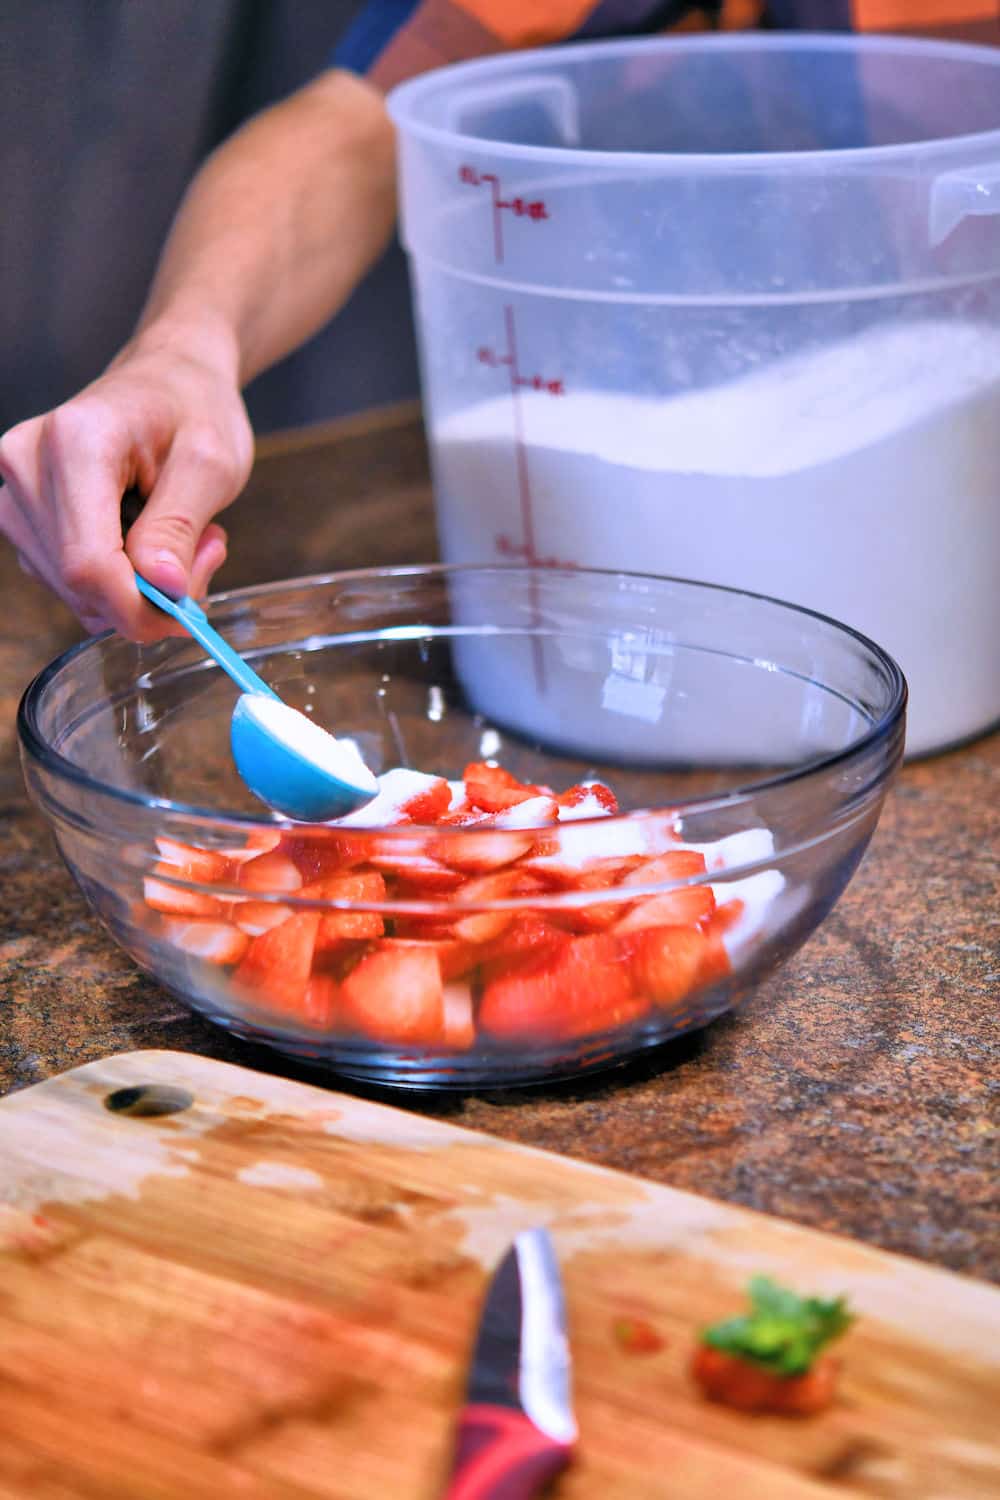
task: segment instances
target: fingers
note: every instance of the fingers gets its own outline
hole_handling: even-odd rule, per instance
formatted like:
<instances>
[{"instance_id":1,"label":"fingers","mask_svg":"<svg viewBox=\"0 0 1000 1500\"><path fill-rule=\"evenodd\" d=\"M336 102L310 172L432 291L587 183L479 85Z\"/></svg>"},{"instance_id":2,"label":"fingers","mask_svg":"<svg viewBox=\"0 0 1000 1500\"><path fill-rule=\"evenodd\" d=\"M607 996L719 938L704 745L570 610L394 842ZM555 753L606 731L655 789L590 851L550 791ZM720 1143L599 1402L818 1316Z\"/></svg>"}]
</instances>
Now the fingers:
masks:
<instances>
[{"instance_id":1,"label":"fingers","mask_svg":"<svg viewBox=\"0 0 1000 1500\"><path fill-rule=\"evenodd\" d=\"M0 438L0 524L28 568L64 600L90 630L111 627L137 642L150 641L181 630L141 597L135 583L134 566L166 593L203 595L226 554L226 533L211 519L242 489L253 459L253 435L238 391L213 368L166 350L133 351L84 392L51 413L19 425ZM125 542L122 536L120 498L132 485L140 485L148 501Z\"/></svg>"},{"instance_id":2,"label":"fingers","mask_svg":"<svg viewBox=\"0 0 1000 1500\"><path fill-rule=\"evenodd\" d=\"M227 536L223 528L216 524L210 524L204 531L197 546L190 577L189 590L192 597L200 599L207 594L213 576L226 560L227 550Z\"/></svg>"},{"instance_id":3,"label":"fingers","mask_svg":"<svg viewBox=\"0 0 1000 1500\"><path fill-rule=\"evenodd\" d=\"M154 585L173 597L204 591L211 576L225 558L225 532L211 525L214 515L234 499L245 478L228 450L212 430L187 429L176 437L157 480L127 538L126 549L131 561Z\"/></svg>"},{"instance_id":4,"label":"fingers","mask_svg":"<svg viewBox=\"0 0 1000 1500\"><path fill-rule=\"evenodd\" d=\"M131 442L116 413L95 397L84 397L39 419L37 439L37 483L32 510L44 534L39 538L60 591L85 623L98 621L137 641L153 640L167 633L163 616L146 604L137 591L132 568L123 552L120 519L120 503L131 459Z\"/></svg>"}]
</instances>

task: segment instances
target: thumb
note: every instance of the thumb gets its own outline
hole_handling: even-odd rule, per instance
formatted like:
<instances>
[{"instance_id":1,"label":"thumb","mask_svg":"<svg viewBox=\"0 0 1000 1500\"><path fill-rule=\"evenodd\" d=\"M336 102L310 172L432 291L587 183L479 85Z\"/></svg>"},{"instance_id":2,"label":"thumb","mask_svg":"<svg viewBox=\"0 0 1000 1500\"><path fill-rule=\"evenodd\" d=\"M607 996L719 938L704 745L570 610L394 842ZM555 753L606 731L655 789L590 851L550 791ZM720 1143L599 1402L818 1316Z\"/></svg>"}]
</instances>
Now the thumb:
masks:
<instances>
[{"instance_id":1,"label":"thumb","mask_svg":"<svg viewBox=\"0 0 1000 1500\"><path fill-rule=\"evenodd\" d=\"M221 450L201 448L197 451L177 438L143 508L127 536L125 549L134 567L163 592L174 598L193 591L196 556L200 563L204 545L218 529L205 536L215 514L231 502L240 486L235 464L229 461Z\"/></svg>"}]
</instances>

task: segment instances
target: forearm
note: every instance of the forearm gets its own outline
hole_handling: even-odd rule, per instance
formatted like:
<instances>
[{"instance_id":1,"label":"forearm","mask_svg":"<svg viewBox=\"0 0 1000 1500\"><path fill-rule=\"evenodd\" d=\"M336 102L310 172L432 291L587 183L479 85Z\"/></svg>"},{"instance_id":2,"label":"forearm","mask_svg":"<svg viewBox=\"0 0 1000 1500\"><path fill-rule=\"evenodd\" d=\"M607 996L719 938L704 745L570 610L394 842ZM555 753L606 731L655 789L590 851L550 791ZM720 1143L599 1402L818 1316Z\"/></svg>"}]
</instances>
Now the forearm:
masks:
<instances>
[{"instance_id":1,"label":"forearm","mask_svg":"<svg viewBox=\"0 0 1000 1500\"><path fill-rule=\"evenodd\" d=\"M183 343L234 372L241 386L312 335L336 312L386 244L395 215L394 145L392 129L379 94L369 85L347 73L331 72L253 120L212 155L191 185L171 230L136 336L142 343Z\"/></svg>"}]
</instances>

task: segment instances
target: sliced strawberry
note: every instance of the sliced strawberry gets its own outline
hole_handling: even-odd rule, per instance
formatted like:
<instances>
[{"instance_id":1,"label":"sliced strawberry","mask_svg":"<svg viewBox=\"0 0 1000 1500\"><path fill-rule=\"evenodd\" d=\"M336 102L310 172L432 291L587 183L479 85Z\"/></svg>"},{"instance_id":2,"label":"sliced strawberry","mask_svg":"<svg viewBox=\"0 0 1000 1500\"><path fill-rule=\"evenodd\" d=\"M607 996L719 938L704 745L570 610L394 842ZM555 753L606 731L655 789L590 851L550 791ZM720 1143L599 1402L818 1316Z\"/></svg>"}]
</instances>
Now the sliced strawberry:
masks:
<instances>
[{"instance_id":1,"label":"sliced strawberry","mask_svg":"<svg viewBox=\"0 0 1000 1500\"><path fill-rule=\"evenodd\" d=\"M443 990L443 1034L444 1044L450 1051L466 1051L474 1044L476 1037L472 990L468 983L459 981L445 984Z\"/></svg>"},{"instance_id":2,"label":"sliced strawberry","mask_svg":"<svg viewBox=\"0 0 1000 1500\"><path fill-rule=\"evenodd\" d=\"M249 938L232 923L207 919L188 919L177 917L164 917L162 931L167 941L192 956L217 965L231 965L239 962L248 947Z\"/></svg>"},{"instance_id":3,"label":"sliced strawberry","mask_svg":"<svg viewBox=\"0 0 1000 1500\"><path fill-rule=\"evenodd\" d=\"M155 840L162 861L173 868L176 873L195 883L204 884L225 883L230 873L232 863L224 852L217 850L208 850L185 844L164 836L157 836Z\"/></svg>"},{"instance_id":4,"label":"sliced strawberry","mask_svg":"<svg viewBox=\"0 0 1000 1500\"><path fill-rule=\"evenodd\" d=\"M379 946L364 957L344 980L340 992L340 1008L346 1024L356 1031L382 1042L422 1046L441 1045L443 1038L443 985L437 954L408 945Z\"/></svg>"},{"instance_id":5,"label":"sliced strawberry","mask_svg":"<svg viewBox=\"0 0 1000 1500\"><path fill-rule=\"evenodd\" d=\"M628 885L653 886L692 878L706 873L705 855L698 850L678 849L643 860L627 873L622 883Z\"/></svg>"},{"instance_id":6,"label":"sliced strawberry","mask_svg":"<svg viewBox=\"0 0 1000 1500\"><path fill-rule=\"evenodd\" d=\"M437 778L428 786L421 790L402 804L401 812L414 823L423 824L434 823L443 814L449 811L452 801L452 790L447 780L443 778Z\"/></svg>"},{"instance_id":7,"label":"sliced strawberry","mask_svg":"<svg viewBox=\"0 0 1000 1500\"><path fill-rule=\"evenodd\" d=\"M555 925L539 912L518 912L510 926L492 941L478 946L478 951L480 972L484 985L530 959L550 954L570 941L569 934Z\"/></svg>"},{"instance_id":8,"label":"sliced strawberry","mask_svg":"<svg viewBox=\"0 0 1000 1500\"><path fill-rule=\"evenodd\" d=\"M446 983L469 974L477 966L481 950L480 945L460 942L448 936L437 938L399 936L382 940L380 947L387 951L396 948L411 948L433 952L437 956L442 978Z\"/></svg>"},{"instance_id":9,"label":"sliced strawberry","mask_svg":"<svg viewBox=\"0 0 1000 1500\"><path fill-rule=\"evenodd\" d=\"M240 867L238 883L247 890L270 894L291 894L300 890L304 880L290 857L284 852L274 851L261 854Z\"/></svg>"},{"instance_id":10,"label":"sliced strawberry","mask_svg":"<svg viewBox=\"0 0 1000 1500\"><path fill-rule=\"evenodd\" d=\"M721 933L730 931L741 919L745 912L745 902L740 898L733 898L717 906L710 925L712 929Z\"/></svg>"},{"instance_id":11,"label":"sliced strawberry","mask_svg":"<svg viewBox=\"0 0 1000 1500\"><path fill-rule=\"evenodd\" d=\"M356 857L358 840L352 842L325 830L314 833L286 835L282 841L281 852L291 860L305 884L321 880L359 862L363 855Z\"/></svg>"},{"instance_id":12,"label":"sliced strawberry","mask_svg":"<svg viewBox=\"0 0 1000 1500\"><path fill-rule=\"evenodd\" d=\"M540 794L540 788L532 784L523 783L503 768L483 762L467 764L463 774L467 798L472 805L488 812L500 812Z\"/></svg>"},{"instance_id":13,"label":"sliced strawberry","mask_svg":"<svg viewBox=\"0 0 1000 1500\"><path fill-rule=\"evenodd\" d=\"M559 819L558 803L554 797L547 795L535 795L523 800L507 809L493 815L494 826L498 828L513 829L537 829L557 823Z\"/></svg>"},{"instance_id":14,"label":"sliced strawberry","mask_svg":"<svg viewBox=\"0 0 1000 1500\"><path fill-rule=\"evenodd\" d=\"M732 974L732 964L725 941L725 935L742 917L745 907L741 898L735 898L718 907L703 929L706 940L706 948L700 964L697 979L699 985L714 984Z\"/></svg>"},{"instance_id":15,"label":"sliced strawberry","mask_svg":"<svg viewBox=\"0 0 1000 1500\"><path fill-rule=\"evenodd\" d=\"M710 919L715 909L715 897L710 885L696 885L639 900L615 926L615 932L622 934L652 927L671 926L695 926Z\"/></svg>"},{"instance_id":16,"label":"sliced strawberry","mask_svg":"<svg viewBox=\"0 0 1000 1500\"><path fill-rule=\"evenodd\" d=\"M437 861L467 874L479 874L502 868L522 858L532 847L534 841L530 833L491 829L487 826L481 832L478 825L469 830L461 829L446 833L432 842L428 852ZM442 820L438 826L444 829L448 820Z\"/></svg>"},{"instance_id":17,"label":"sliced strawberry","mask_svg":"<svg viewBox=\"0 0 1000 1500\"><path fill-rule=\"evenodd\" d=\"M472 806L467 800L463 803L458 805L453 804L450 810L439 818L436 826L440 828L454 828L491 827L495 826L495 815Z\"/></svg>"},{"instance_id":18,"label":"sliced strawberry","mask_svg":"<svg viewBox=\"0 0 1000 1500\"><path fill-rule=\"evenodd\" d=\"M394 936L402 940L440 943L447 941L455 941L454 923L441 915L401 914L394 918L393 925Z\"/></svg>"},{"instance_id":19,"label":"sliced strawberry","mask_svg":"<svg viewBox=\"0 0 1000 1500\"><path fill-rule=\"evenodd\" d=\"M481 1000L479 1018L481 1029L502 1040L560 1040L580 1037L625 1025L647 1012L648 1000L633 993L628 966L615 939L607 934L596 934L572 939L553 952L530 961L487 984Z\"/></svg>"},{"instance_id":20,"label":"sliced strawberry","mask_svg":"<svg viewBox=\"0 0 1000 1500\"><path fill-rule=\"evenodd\" d=\"M542 882L527 872L517 869L506 869L467 880L459 890L463 905L484 904L509 900L522 895L536 894L542 887ZM517 913L514 909L471 912L456 918L452 924L453 935L461 942L484 943L494 939L512 923Z\"/></svg>"},{"instance_id":21,"label":"sliced strawberry","mask_svg":"<svg viewBox=\"0 0 1000 1500\"><path fill-rule=\"evenodd\" d=\"M257 937L288 920L294 913L292 908L280 903L256 900L234 901L231 908L232 919L235 925L244 933L252 937Z\"/></svg>"},{"instance_id":22,"label":"sliced strawberry","mask_svg":"<svg viewBox=\"0 0 1000 1500\"><path fill-rule=\"evenodd\" d=\"M380 857L373 860L386 876L396 882L396 895L399 899L432 897L454 890L465 878L461 871L450 867L424 853L413 853L384 858Z\"/></svg>"},{"instance_id":23,"label":"sliced strawberry","mask_svg":"<svg viewBox=\"0 0 1000 1500\"><path fill-rule=\"evenodd\" d=\"M704 933L706 945L702 960L699 966L696 983L699 987L717 983L732 974L732 963L721 932L713 929L710 922Z\"/></svg>"},{"instance_id":24,"label":"sliced strawberry","mask_svg":"<svg viewBox=\"0 0 1000 1500\"><path fill-rule=\"evenodd\" d=\"M573 931L584 932L603 930L622 920L634 902L619 899L614 901L592 903L579 906L568 905L560 909L560 921ZM615 864L610 867L596 868L578 874L571 888L575 892L596 892L621 889L621 868Z\"/></svg>"},{"instance_id":25,"label":"sliced strawberry","mask_svg":"<svg viewBox=\"0 0 1000 1500\"><path fill-rule=\"evenodd\" d=\"M699 1343L692 1359L691 1374L708 1399L745 1412L769 1411L798 1416L813 1415L829 1407L835 1392L837 1365L830 1357L820 1357L808 1371L800 1375L784 1376L732 1353Z\"/></svg>"},{"instance_id":26,"label":"sliced strawberry","mask_svg":"<svg viewBox=\"0 0 1000 1500\"><path fill-rule=\"evenodd\" d=\"M304 994L302 1012L304 1019L312 1025L327 1030L332 1029L338 1021L339 1003L339 986L331 975L314 973L307 983Z\"/></svg>"},{"instance_id":27,"label":"sliced strawberry","mask_svg":"<svg viewBox=\"0 0 1000 1500\"><path fill-rule=\"evenodd\" d=\"M639 930L620 939L620 951L626 959L634 988L658 1006L674 1004L690 992L699 980L700 967L706 956L708 943L703 933L694 928L662 926Z\"/></svg>"},{"instance_id":28,"label":"sliced strawberry","mask_svg":"<svg viewBox=\"0 0 1000 1500\"><path fill-rule=\"evenodd\" d=\"M296 912L280 925L253 939L233 976L238 983L259 991L270 1006L277 1010L302 1015L306 989L310 979L321 916L317 911Z\"/></svg>"},{"instance_id":29,"label":"sliced strawberry","mask_svg":"<svg viewBox=\"0 0 1000 1500\"><path fill-rule=\"evenodd\" d=\"M586 805L591 802L595 804L595 811L599 809L612 815L618 812L618 802L614 793L605 784L597 782L582 784L576 784L558 796L559 807L570 809Z\"/></svg>"},{"instance_id":30,"label":"sliced strawberry","mask_svg":"<svg viewBox=\"0 0 1000 1500\"><path fill-rule=\"evenodd\" d=\"M386 901L386 886L383 876L377 871L357 871L331 876L303 887L299 894L304 898L372 904ZM380 913L361 911L322 912L316 945L317 953L338 945L345 939L357 940L381 937L384 931L384 918Z\"/></svg>"},{"instance_id":31,"label":"sliced strawberry","mask_svg":"<svg viewBox=\"0 0 1000 1500\"><path fill-rule=\"evenodd\" d=\"M542 840L537 843L531 855L520 862L521 867L536 874L553 890L574 890L580 887L583 880L593 878L593 883L583 888L592 889L610 888L624 883L625 878L639 863L639 856L616 856L578 860L568 858ZM627 910L623 903L619 912Z\"/></svg>"},{"instance_id":32,"label":"sliced strawberry","mask_svg":"<svg viewBox=\"0 0 1000 1500\"><path fill-rule=\"evenodd\" d=\"M220 917L224 914L224 907L221 901L210 895L185 889L155 877L162 875L177 878L181 875L177 866L162 862L154 866L153 874L143 879L143 893L146 904L154 910L165 914L195 918Z\"/></svg>"}]
</instances>

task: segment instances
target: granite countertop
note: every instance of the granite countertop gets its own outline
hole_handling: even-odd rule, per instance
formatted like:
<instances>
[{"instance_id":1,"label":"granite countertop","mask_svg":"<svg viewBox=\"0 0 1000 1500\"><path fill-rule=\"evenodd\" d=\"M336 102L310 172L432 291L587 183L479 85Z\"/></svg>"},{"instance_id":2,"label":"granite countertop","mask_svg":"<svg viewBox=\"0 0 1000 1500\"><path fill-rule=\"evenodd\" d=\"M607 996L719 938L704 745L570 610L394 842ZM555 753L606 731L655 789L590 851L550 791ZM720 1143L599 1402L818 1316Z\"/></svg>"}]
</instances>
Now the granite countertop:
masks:
<instances>
[{"instance_id":1,"label":"granite countertop","mask_svg":"<svg viewBox=\"0 0 1000 1500\"><path fill-rule=\"evenodd\" d=\"M465 1097L384 1097L497 1135L608 1165L843 1234L979 1276L1000 1280L1000 1215L997 1210L997 1003L1000 991L1000 734L903 770L862 867L826 924L739 1012L643 1061L585 1082ZM0 1090L18 1088L102 1055L138 1048L181 1048L315 1081L317 1075L243 1044L192 1016L118 950L93 919L58 857L42 819L27 805L19 771L14 720L18 697L35 671L79 637L72 618L48 593L22 575L9 548L0 551L0 581L6 601L0 662L0 1016ZM231 516L232 554L217 585L229 587L337 567L429 560L436 554L426 457L418 413L407 407L263 442L248 491Z\"/></svg>"}]
</instances>

